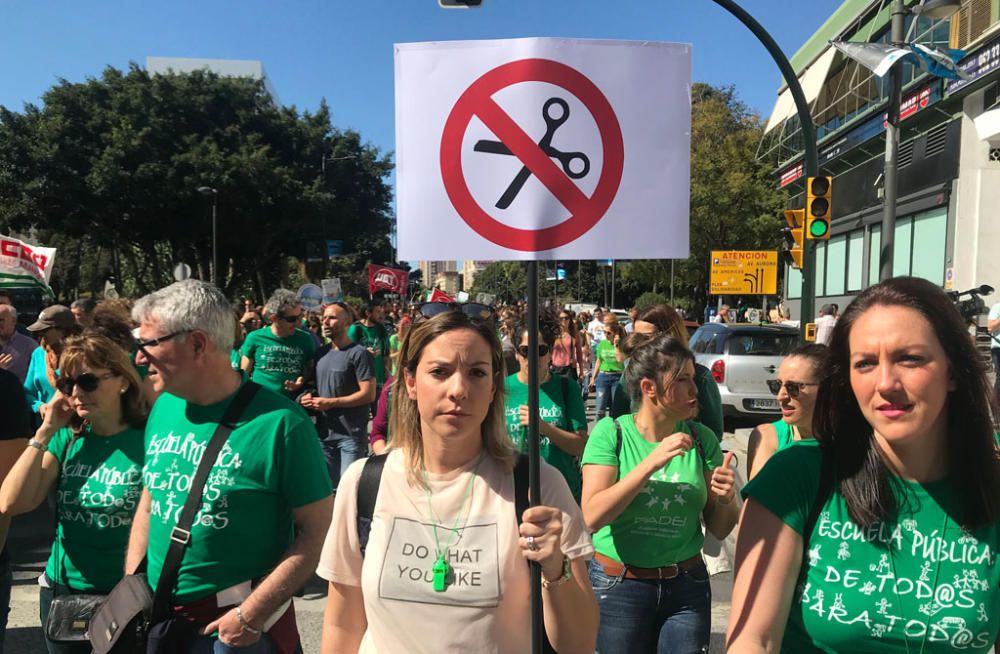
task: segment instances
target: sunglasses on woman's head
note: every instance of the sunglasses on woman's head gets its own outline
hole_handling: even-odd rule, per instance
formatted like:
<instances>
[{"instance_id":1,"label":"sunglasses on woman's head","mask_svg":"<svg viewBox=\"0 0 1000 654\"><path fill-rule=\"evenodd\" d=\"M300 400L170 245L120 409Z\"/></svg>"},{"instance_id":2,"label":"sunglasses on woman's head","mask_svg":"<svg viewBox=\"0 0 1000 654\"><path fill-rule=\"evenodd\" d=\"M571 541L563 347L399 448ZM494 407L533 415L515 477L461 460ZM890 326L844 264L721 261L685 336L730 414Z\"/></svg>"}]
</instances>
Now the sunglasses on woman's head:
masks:
<instances>
[{"instance_id":1,"label":"sunglasses on woman's head","mask_svg":"<svg viewBox=\"0 0 1000 654\"><path fill-rule=\"evenodd\" d=\"M783 385L791 398L797 398L802 388L810 386L817 386L817 383L809 383L786 381L784 382L779 379L773 379L766 382L769 389L774 395L778 395Z\"/></svg>"},{"instance_id":2,"label":"sunglasses on woman's head","mask_svg":"<svg viewBox=\"0 0 1000 654\"><path fill-rule=\"evenodd\" d=\"M493 308L487 305L478 303L456 303L448 302L434 301L432 302L426 302L420 305L419 310L421 315L426 318L431 318L445 312L454 311L458 311L475 320L488 320L493 318L494 314Z\"/></svg>"},{"instance_id":3,"label":"sunglasses on woman's head","mask_svg":"<svg viewBox=\"0 0 1000 654\"><path fill-rule=\"evenodd\" d=\"M75 387L79 386L82 391L87 392L92 392L96 390L102 380L118 376L116 373L109 372L99 376L93 373L83 373L74 378L69 376L60 377L56 382L56 387L62 394L67 396L71 395Z\"/></svg>"},{"instance_id":4,"label":"sunglasses on woman's head","mask_svg":"<svg viewBox=\"0 0 1000 654\"><path fill-rule=\"evenodd\" d=\"M538 348L538 356L543 357L549 354L550 350L549 345L539 343ZM529 347L526 345L522 345L517 348L518 353L523 357L527 358L529 355Z\"/></svg>"}]
</instances>

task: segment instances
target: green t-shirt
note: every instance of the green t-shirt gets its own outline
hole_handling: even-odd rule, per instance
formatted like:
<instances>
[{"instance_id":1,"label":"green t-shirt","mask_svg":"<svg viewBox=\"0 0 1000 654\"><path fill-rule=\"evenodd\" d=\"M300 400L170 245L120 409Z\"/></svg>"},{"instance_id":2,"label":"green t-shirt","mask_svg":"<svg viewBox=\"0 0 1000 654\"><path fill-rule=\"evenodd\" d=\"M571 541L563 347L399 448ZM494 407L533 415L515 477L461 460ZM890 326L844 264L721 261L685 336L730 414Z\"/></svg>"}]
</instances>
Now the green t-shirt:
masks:
<instances>
[{"instance_id":1,"label":"green t-shirt","mask_svg":"<svg viewBox=\"0 0 1000 654\"><path fill-rule=\"evenodd\" d=\"M541 420L565 430L573 432L587 429L586 414L579 385L575 380L552 374L548 380L540 386L539 411ZM528 404L528 387L513 374L507 377L506 422L509 435L520 450L527 453L527 427L520 425L519 406ZM567 482L574 497L579 500L582 482L578 458L566 452L550 442L549 438L540 434L540 454L547 462L560 471Z\"/></svg>"},{"instance_id":2,"label":"green t-shirt","mask_svg":"<svg viewBox=\"0 0 1000 654\"><path fill-rule=\"evenodd\" d=\"M701 550L704 540L699 517L706 504L708 495L704 474L722 464L722 455L718 440L709 428L697 422L679 422L674 429L690 434L689 426L695 426L705 459L694 446L686 454L674 458L665 466L652 475L635 498L620 515L593 535L593 543L596 551L619 562L639 567L661 567L689 559ZM624 477L659 445L644 439L634 424L633 415L625 415L618 418L622 433L621 455L616 455L616 431L614 419L608 417L599 421L589 436L582 461L584 466L590 464L615 466L619 469L619 478Z\"/></svg>"},{"instance_id":3,"label":"green t-shirt","mask_svg":"<svg viewBox=\"0 0 1000 654\"><path fill-rule=\"evenodd\" d=\"M113 436L94 435L87 427L72 443L68 452L66 448L73 438L72 430L65 428L58 431L49 442L48 451L61 463L57 489L58 520L56 537L46 568L46 575L58 583L80 591L109 592L123 576L124 558L133 518L141 494L144 438L142 429L129 428Z\"/></svg>"},{"instance_id":4,"label":"green t-shirt","mask_svg":"<svg viewBox=\"0 0 1000 654\"><path fill-rule=\"evenodd\" d=\"M961 515L961 502L949 480L923 484L896 479L895 487L903 510L898 520L861 529L851 520L839 489L827 500L814 527L804 559L805 577L800 576L784 634L782 653L799 654L812 652L891 653L988 652L1000 629L1000 567L995 559L1000 542L1000 522L970 533L961 529L952 516ZM814 441L801 441L775 454L757 476L747 484L742 493L760 503L801 535L820 484L821 452Z\"/></svg>"},{"instance_id":5,"label":"green t-shirt","mask_svg":"<svg viewBox=\"0 0 1000 654\"><path fill-rule=\"evenodd\" d=\"M235 348L231 350L230 357L230 363L232 368L237 371L241 370L241 364L242 356L239 350Z\"/></svg>"},{"instance_id":6,"label":"green t-shirt","mask_svg":"<svg viewBox=\"0 0 1000 654\"><path fill-rule=\"evenodd\" d=\"M264 387L285 394L284 382L293 381L304 374L306 362L311 360L316 349L313 337L306 331L297 328L289 337L281 338L274 335L269 325L248 334L241 349L241 354L253 362L251 379Z\"/></svg>"},{"instance_id":7,"label":"green t-shirt","mask_svg":"<svg viewBox=\"0 0 1000 654\"><path fill-rule=\"evenodd\" d=\"M374 366L376 385L380 386L384 385L386 377L385 363L389 350L389 343L385 329L382 325L376 324L369 327L360 322L356 322L349 327L348 336L352 341L373 350Z\"/></svg>"},{"instance_id":8,"label":"green t-shirt","mask_svg":"<svg viewBox=\"0 0 1000 654\"><path fill-rule=\"evenodd\" d=\"M610 373L621 373L624 369L624 364L618 361L616 355L616 349L612 342L607 340L603 340L598 343L596 350L596 355L599 367L599 372Z\"/></svg>"},{"instance_id":9,"label":"green t-shirt","mask_svg":"<svg viewBox=\"0 0 1000 654\"><path fill-rule=\"evenodd\" d=\"M185 551L178 578L176 597L178 603L193 601L245 581L266 575L279 561L293 539L293 509L321 500L331 494L331 485L316 431L305 412L290 400L262 387L239 419L220 453L203 490L203 504L192 526L190 544ZM159 578L171 531L186 500L188 490L199 459L232 397L210 406L196 406L166 392L154 404L146 429L146 453L143 481L151 497L148 561L149 580L154 589Z\"/></svg>"}]
</instances>

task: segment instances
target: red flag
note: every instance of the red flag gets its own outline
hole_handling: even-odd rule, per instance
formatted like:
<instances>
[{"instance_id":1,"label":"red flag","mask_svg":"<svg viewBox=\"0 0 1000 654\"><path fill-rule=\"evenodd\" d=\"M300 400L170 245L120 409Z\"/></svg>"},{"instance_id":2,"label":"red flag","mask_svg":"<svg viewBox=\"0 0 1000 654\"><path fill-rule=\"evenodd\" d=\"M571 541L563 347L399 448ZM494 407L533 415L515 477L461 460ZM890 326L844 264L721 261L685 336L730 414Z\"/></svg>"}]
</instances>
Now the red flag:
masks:
<instances>
[{"instance_id":1,"label":"red flag","mask_svg":"<svg viewBox=\"0 0 1000 654\"><path fill-rule=\"evenodd\" d=\"M444 302L453 303L456 301L454 299L439 289L435 288L432 293L430 297L429 301L434 302Z\"/></svg>"},{"instance_id":2,"label":"red flag","mask_svg":"<svg viewBox=\"0 0 1000 654\"><path fill-rule=\"evenodd\" d=\"M406 295L408 286L409 274L407 271L399 270L373 264L369 264L368 268L369 276L369 289L371 294L381 291L386 291L402 295Z\"/></svg>"}]
</instances>

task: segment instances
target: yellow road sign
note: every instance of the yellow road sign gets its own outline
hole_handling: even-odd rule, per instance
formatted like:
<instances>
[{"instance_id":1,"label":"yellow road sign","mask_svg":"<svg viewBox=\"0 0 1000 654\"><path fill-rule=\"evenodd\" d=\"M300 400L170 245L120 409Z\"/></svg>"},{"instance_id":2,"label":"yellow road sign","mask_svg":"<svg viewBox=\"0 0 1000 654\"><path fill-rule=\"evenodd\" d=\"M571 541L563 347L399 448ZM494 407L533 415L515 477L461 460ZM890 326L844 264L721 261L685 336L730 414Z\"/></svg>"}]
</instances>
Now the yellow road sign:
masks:
<instances>
[{"instance_id":1,"label":"yellow road sign","mask_svg":"<svg viewBox=\"0 0 1000 654\"><path fill-rule=\"evenodd\" d=\"M773 295L777 293L778 259L778 251L711 251L710 293L714 295Z\"/></svg>"}]
</instances>

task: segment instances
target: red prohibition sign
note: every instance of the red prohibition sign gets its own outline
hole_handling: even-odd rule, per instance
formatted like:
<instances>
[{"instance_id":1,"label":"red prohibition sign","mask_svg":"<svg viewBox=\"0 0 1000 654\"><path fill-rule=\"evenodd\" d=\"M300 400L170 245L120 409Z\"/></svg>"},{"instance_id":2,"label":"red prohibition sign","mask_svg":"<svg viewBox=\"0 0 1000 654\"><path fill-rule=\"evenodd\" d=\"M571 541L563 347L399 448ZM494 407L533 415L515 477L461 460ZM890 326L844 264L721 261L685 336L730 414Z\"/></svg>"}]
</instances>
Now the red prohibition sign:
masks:
<instances>
[{"instance_id":1,"label":"red prohibition sign","mask_svg":"<svg viewBox=\"0 0 1000 654\"><path fill-rule=\"evenodd\" d=\"M458 99L445 124L441 140L440 163L445 190L451 202L463 220L475 231L497 245L521 251L543 251L570 243L590 230L608 210L618 191L623 171L624 149L620 125L611 105L595 84L577 70L559 62L543 59L523 59L501 65L483 74ZM598 127L603 150L602 171L594 192L589 199L532 139L492 98L495 93L514 84L531 81L545 82L564 88L578 98L591 113ZM519 229L497 221L484 210L472 196L462 170L461 144L473 116L478 117L570 212L571 216L559 224L539 230Z\"/></svg>"}]
</instances>

